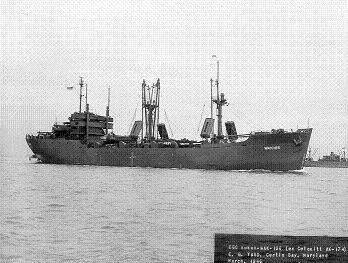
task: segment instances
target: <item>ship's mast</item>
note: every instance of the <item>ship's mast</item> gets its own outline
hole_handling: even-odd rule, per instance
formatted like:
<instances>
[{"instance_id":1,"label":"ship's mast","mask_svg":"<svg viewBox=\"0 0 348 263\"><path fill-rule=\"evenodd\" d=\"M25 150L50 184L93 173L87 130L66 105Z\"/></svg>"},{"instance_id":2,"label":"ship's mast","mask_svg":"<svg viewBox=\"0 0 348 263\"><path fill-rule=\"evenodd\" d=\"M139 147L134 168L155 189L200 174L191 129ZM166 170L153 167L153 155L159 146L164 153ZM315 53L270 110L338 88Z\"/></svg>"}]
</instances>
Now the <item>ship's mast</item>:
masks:
<instances>
[{"instance_id":1,"label":"ship's mast","mask_svg":"<svg viewBox=\"0 0 348 263\"><path fill-rule=\"evenodd\" d=\"M84 85L83 77L80 77L80 81L79 83L80 87L80 91L79 106L79 113L81 113L82 101L83 94L82 93L82 89Z\"/></svg>"},{"instance_id":2,"label":"ship's mast","mask_svg":"<svg viewBox=\"0 0 348 263\"><path fill-rule=\"evenodd\" d=\"M217 112L218 124L217 122L218 128L217 126L218 138L219 138L221 134L222 128L221 119L222 115L220 111L222 110L218 102L220 102L219 89L219 60L217 60L217 77L216 81L217 95Z\"/></svg>"},{"instance_id":3,"label":"ship's mast","mask_svg":"<svg viewBox=\"0 0 348 263\"><path fill-rule=\"evenodd\" d=\"M142 87L142 127L143 125L141 132L141 141L143 141L144 137L144 113L145 97L145 91L146 85L145 80L143 80Z\"/></svg>"},{"instance_id":4,"label":"ship's mast","mask_svg":"<svg viewBox=\"0 0 348 263\"><path fill-rule=\"evenodd\" d=\"M106 132L105 130L107 136L108 132L108 123L109 115L110 99L110 86L108 89L108 103L106 109Z\"/></svg>"},{"instance_id":5,"label":"ship's mast","mask_svg":"<svg viewBox=\"0 0 348 263\"><path fill-rule=\"evenodd\" d=\"M88 92L87 85L86 83L85 86L85 108L87 112L87 109L88 103L87 96Z\"/></svg>"},{"instance_id":6,"label":"ship's mast","mask_svg":"<svg viewBox=\"0 0 348 263\"><path fill-rule=\"evenodd\" d=\"M86 141L88 141L89 137L89 123L90 119L89 106L87 99L88 90L87 88L87 84L85 84L85 105L86 121ZM80 104L81 106L81 102L80 100ZM83 96L79 97L82 98L82 97ZM82 85L83 87L83 82ZM82 87L81 88L82 90Z\"/></svg>"},{"instance_id":7,"label":"ship's mast","mask_svg":"<svg viewBox=\"0 0 348 263\"><path fill-rule=\"evenodd\" d=\"M210 89L211 93L211 117L209 118L213 119L213 80L212 78L210 79L211 85L211 91ZM214 125L212 128L212 134L214 134Z\"/></svg>"},{"instance_id":8,"label":"ship's mast","mask_svg":"<svg viewBox=\"0 0 348 263\"><path fill-rule=\"evenodd\" d=\"M89 121L90 119L89 106L90 105L86 104L86 136L85 138L87 142L89 138Z\"/></svg>"},{"instance_id":9,"label":"ship's mast","mask_svg":"<svg viewBox=\"0 0 348 263\"><path fill-rule=\"evenodd\" d=\"M85 138L87 142L89 138L89 126L90 118L89 105L87 100L87 96L88 92L87 84L85 84L85 105L86 121L86 136ZM83 82L82 84L84 84ZM81 97L82 99L82 96Z\"/></svg>"},{"instance_id":10,"label":"ship's mast","mask_svg":"<svg viewBox=\"0 0 348 263\"><path fill-rule=\"evenodd\" d=\"M223 106L228 103L227 102L224 97L224 93L219 94L219 60L217 60L217 78L215 82L216 82L217 92L217 98L212 101L215 102L217 106L217 117L218 121L217 126L217 138L219 139L223 139L224 137L222 130L222 106ZM215 57L217 56L212 56Z\"/></svg>"},{"instance_id":11,"label":"ship's mast","mask_svg":"<svg viewBox=\"0 0 348 263\"><path fill-rule=\"evenodd\" d=\"M157 125L159 124L159 113L160 107L159 109L160 93L160 83L159 78L156 83L157 91L156 102L158 106L157 111L156 109ZM156 138L158 139L158 131L157 134L156 132L157 136Z\"/></svg>"}]
</instances>

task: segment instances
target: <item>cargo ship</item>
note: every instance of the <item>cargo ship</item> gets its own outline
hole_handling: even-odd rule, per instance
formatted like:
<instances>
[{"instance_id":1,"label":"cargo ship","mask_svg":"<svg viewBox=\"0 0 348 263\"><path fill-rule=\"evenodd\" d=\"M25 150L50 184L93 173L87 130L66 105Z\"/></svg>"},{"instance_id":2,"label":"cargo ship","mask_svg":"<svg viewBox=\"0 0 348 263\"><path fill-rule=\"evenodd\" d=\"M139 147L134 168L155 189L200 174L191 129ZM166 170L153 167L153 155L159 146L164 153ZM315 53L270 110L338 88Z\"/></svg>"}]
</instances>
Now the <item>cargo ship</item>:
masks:
<instances>
[{"instance_id":1,"label":"cargo ship","mask_svg":"<svg viewBox=\"0 0 348 263\"><path fill-rule=\"evenodd\" d=\"M334 152L331 152L330 155L326 155L321 158L317 159L319 160L314 160L311 156L311 150L309 150L309 152L308 156L305 160L304 165L306 167L319 167L338 168L348 168L348 160L345 155L345 151L343 151L343 157L339 154L335 154Z\"/></svg>"},{"instance_id":2,"label":"cargo ship","mask_svg":"<svg viewBox=\"0 0 348 263\"><path fill-rule=\"evenodd\" d=\"M160 103L160 80L149 86L144 79L142 86L142 119L135 121L130 133L126 135L117 135L110 131L113 127L113 118L109 116L110 94L105 115L98 115L90 112L86 97L85 111L81 109L82 90L85 86L87 96L87 86L81 77L79 84L80 88L80 104L79 111L72 114L68 120L62 124L55 123L50 132L39 132L34 135L27 134L25 140L37 159L44 163L79 165L90 165L136 167L174 168L197 169L242 170L250 170L259 169L277 171L302 170L312 130L308 128L295 131L286 131L282 129L275 129L268 131L252 132L248 134L237 134L235 123L231 121L225 122L226 133L223 132L222 115L222 107L228 103L223 92L219 94L219 77L217 73L217 80L210 79L211 97L211 116L205 119L200 135L201 140L177 139L169 138L165 123L159 123ZM213 110L216 105L217 113L217 125L214 125ZM216 95L213 97L213 88Z\"/></svg>"}]
</instances>

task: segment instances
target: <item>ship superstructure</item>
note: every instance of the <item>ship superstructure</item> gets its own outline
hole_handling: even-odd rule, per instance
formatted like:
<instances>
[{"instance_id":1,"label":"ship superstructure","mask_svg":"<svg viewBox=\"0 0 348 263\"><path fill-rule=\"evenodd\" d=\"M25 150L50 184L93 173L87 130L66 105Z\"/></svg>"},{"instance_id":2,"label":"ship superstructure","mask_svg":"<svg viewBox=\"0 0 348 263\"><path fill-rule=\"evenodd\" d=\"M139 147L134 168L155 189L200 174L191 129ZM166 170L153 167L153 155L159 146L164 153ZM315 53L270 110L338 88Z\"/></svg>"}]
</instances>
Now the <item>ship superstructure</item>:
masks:
<instances>
[{"instance_id":1,"label":"ship superstructure","mask_svg":"<svg viewBox=\"0 0 348 263\"><path fill-rule=\"evenodd\" d=\"M337 154L333 152L330 153L330 155L325 155L317 160L313 160L311 156L310 150L309 152L309 156L305 161L304 166L309 167L320 167L339 168L348 168L348 160L346 156L345 148L343 148L342 154Z\"/></svg>"}]
</instances>

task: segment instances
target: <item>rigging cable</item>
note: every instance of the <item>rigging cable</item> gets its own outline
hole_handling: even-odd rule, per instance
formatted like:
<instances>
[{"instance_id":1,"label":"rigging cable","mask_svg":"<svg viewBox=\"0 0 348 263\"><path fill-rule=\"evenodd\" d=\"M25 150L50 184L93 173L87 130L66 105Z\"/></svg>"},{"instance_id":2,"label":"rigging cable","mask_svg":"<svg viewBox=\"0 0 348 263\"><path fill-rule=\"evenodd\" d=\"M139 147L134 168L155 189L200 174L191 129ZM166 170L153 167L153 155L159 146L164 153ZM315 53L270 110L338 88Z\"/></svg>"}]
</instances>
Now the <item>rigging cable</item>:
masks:
<instances>
[{"instance_id":1,"label":"rigging cable","mask_svg":"<svg viewBox=\"0 0 348 263\"><path fill-rule=\"evenodd\" d=\"M165 118L168 124L169 130L172 136L172 138L174 137L171 126L169 120L169 119L166 112L165 108L163 108L164 114L165 114ZM162 103L164 104L166 104L162 102L166 101L165 95L162 93L160 94Z\"/></svg>"},{"instance_id":2,"label":"rigging cable","mask_svg":"<svg viewBox=\"0 0 348 263\"><path fill-rule=\"evenodd\" d=\"M128 131L128 135L129 134L131 133L132 125L136 116L137 108L135 108L135 111L132 118Z\"/></svg>"},{"instance_id":3,"label":"rigging cable","mask_svg":"<svg viewBox=\"0 0 348 263\"><path fill-rule=\"evenodd\" d=\"M138 103L137 101L137 105L136 107L131 121L130 124L128 131L128 135L129 134L131 133L132 125L133 124L136 117L137 108L138 108L140 102L141 96L142 98L141 93L138 100L137 99Z\"/></svg>"},{"instance_id":4,"label":"rigging cable","mask_svg":"<svg viewBox=\"0 0 348 263\"><path fill-rule=\"evenodd\" d=\"M197 132L199 132L199 129L201 125L203 115L205 106L205 105L204 103L203 108L201 114L200 120L198 124Z\"/></svg>"},{"instance_id":5,"label":"rigging cable","mask_svg":"<svg viewBox=\"0 0 348 263\"><path fill-rule=\"evenodd\" d=\"M165 116L168 123L169 129L171 133L173 139L174 136L171 128L171 127L167 114L165 108L164 110Z\"/></svg>"}]
</instances>

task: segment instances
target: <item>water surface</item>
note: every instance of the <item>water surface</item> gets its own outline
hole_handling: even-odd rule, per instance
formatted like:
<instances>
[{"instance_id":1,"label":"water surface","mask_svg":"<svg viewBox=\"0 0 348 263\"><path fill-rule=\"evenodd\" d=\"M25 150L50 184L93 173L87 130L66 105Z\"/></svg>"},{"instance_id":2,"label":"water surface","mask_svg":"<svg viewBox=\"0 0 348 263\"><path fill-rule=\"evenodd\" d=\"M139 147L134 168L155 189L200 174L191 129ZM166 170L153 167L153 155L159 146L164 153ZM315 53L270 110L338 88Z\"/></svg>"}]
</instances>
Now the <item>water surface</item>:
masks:
<instances>
[{"instance_id":1,"label":"water surface","mask_svg":"<svg viewBox=\"0 0 348 263\"><path fill-rule=\"evenodd\" d=\"M83 166L54 165L34 163L22 158L2 158L0 162L0 183L1 187L0 202L0 262L213 262L214 244L214 233L242 233L251 234L348 236L348 169L322 168L306 168L302 171L285 173L257 171L221 171Z\"/></svg>"}]
</instances>

